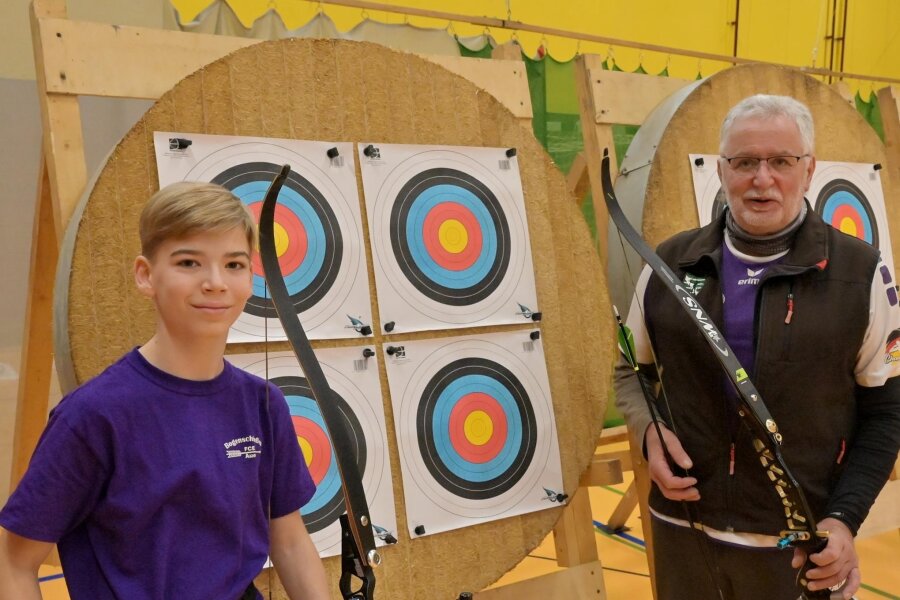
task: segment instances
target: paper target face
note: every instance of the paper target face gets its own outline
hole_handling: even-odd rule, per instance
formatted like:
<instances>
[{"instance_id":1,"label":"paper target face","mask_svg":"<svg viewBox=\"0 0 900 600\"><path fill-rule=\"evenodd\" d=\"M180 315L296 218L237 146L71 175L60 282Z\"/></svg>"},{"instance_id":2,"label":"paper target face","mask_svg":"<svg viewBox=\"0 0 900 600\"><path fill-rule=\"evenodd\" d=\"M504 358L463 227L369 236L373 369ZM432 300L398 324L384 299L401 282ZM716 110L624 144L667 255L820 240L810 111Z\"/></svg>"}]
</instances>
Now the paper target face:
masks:
<instances>
[{"instance_id":1,"label":"paper target face","mask_svg":"<svg viewBox=\"0 0 900 600\"><path fill-rule=\"evenodd\" d=\"M892 246L879 170L874 170L872 164L817 161L816 169L807 196L824 220L840 231L866 241L880 250L884 262L890 273L894 273Z\"/></svg>"},{"instance_id":2,"label":"paper target face","mask_svg":"<svg viewBox=\"0 0 900 600\"><path fill-rule=\"evenodd\" d=\"M418 537L556 506L547 498L548 490L562 492L561 469L555 422L543 354L539 342L531 342L526 331L407 342L385 357L394 411L410 535Z\"/></svg>"},{"instance_id":3,"label":"paper target face","mask_svg":"<svg viewBox=\"0 0 900 600\"><path fill-rule=\"evenodd\" d=\"M728 204L716 170L716 165L719 157L715 155L690 154L689 156L700 225L703 226L717 219L725 209Z\"/></svg>"},{"instance_id":4,"label":"paper target face","mask_svg":"<svg viewBox=\"0 0 900 600\"><path fill-rule=\"evenodd\" d=\"M372 321L362 244L362 232L351 144L335 144L286 140L156 132L154 136L161 185L180 180L210 181L231 190L258 220L265 194L283 164L290 164L291 172L279 194L275 215L275 238L279 261L291 300L310 338L359 337L351 317L367 325ZM261 262L256 254L253 258L253 294L229 334L229 342L259 341L265 339L285 339L267 289ZM192 144L184 149L170 149L168 140L174 136L190 139ZM331 160L326 153L332 147L339 149L339 160Z\"/></svg>"},{"instance_id":5,"label":"paper target face","mask_svg":"<svg viewBox=\"0 0 900 600\"><path fill-rule=\"evenodd\" d=\"M880 219L878 212L884 213L879 172L873 170L871 165L859 165L821 161L817 163L816 173L810 188L810 198L817 212L827 222L837 229L881 249L879 235L887 219Z\"/></svg>"},{"instance_id":6,"label":"paper target face","mask_svg":"<svg viewBox=\"0 0 900 600\"><path fill-rule=\"evenodd\" d=\"M524 322L523 311L538 311L530 245L520 178L515 158L506 158L505 149L360 144L360 156L376 269L376 283L382 320L395 322L394 332Z\"/></svg>"},{"instance_id":7,"label":"paper target face","mask_svg":"<svg viewBox=\"0 0 900 600\"><path fill-rule=\"evenodd\" d=\"M363 485L374 524L396 536L396 524L390 468L387 452L386 430L381 397L377 363L373 357L364 361L365 368L359 371L361 352L359 348L318 350L317 355L332 391L332 400L340 410L354 449L354 460L363 476ZM313 480L317 487L314 496L301 510L305 525L322 557L340 554L340 529L338 517L346 511L339 470L326 425L306 379L292 353L269 353L268 362L268 377L284 394L298 442ZM261 377L266 377L266 358L264 354L228 355L229 362Z\"/></svg>"}]
</instances>

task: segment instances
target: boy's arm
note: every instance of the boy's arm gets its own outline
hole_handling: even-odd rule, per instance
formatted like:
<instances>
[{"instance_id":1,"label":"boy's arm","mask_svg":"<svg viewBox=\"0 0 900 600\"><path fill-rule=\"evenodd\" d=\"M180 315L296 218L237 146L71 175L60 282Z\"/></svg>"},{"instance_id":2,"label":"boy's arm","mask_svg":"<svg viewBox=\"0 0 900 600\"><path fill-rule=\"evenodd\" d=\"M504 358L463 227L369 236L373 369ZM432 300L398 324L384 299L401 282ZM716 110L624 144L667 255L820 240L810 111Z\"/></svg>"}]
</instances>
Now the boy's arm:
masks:
<instances>
[{"instance_id":1,"label":"boy's arm","mask_svg":"<svg viewBox=\"0 0 900 600\"><path fill-rule=\"evenodd\" d=\"M295 511L284 516L270 520L270 550L271 558L280 579L288 595L291 600L330 600L331 596L323 564L298 511Z\"/></svg>"},{"instance_id":2,"label":"boy's arm","mask_svg":"<svg viewBox=\"0 0 900 600\"><path fill-rule=\"evenodd\" d=\"M41 594L38 582L38 572L41 565L52 549L53 544L30 539L19 536L0 527L0 600L41 600Z\"/></svg>"}]
</instances>

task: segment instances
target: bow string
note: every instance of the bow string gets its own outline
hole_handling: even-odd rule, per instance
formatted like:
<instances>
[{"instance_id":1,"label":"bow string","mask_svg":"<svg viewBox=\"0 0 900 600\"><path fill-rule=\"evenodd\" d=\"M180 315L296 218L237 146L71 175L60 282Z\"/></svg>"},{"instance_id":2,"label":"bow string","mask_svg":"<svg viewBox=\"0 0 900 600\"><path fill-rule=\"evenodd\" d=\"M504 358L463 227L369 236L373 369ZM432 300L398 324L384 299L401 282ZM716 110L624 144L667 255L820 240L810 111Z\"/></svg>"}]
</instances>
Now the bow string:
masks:
<instances>
[{"instance_id":1,"label":"bow string","mask_svg":"<svg viewBox=\"0 0 900 600\"><path fill-rule=\"evenodd\" d=\"M346 513L340 517L342 540L342 571L339 583L340 592L345 600L372 600L376 581L372 569L382 561L376 549L369 511L358 466L355 460L355 450L342 413L333 399L333 394L295 310L282 273L277 254L274 230L274 215L279 193L290 172L290 165L284 165L271 184L265 196L259 220L260 257L272 301L295 356L300 364L314 399L319 407L335 456L342 484ZM358 587L352 590L357 579Z\"/></svg>"},{"instance_id":2,"label":"bow string","mask_svg":"<svg viewBox=\"0 0 900 600\"><path fill-rule=\"evenodd\" d=\"M621 208L614 191L611 178L608 150L604 150L601 166L601 185L609 215L619 232L678 300L681 306L701 331L713 354L733 385L739 400L738 415L748 427L752 436L752 445L782 505L780 509L785 519L777 544L779 548L799 547L807 552L807 561L798 576L798 583L802 590L800 598L828 598L830 590L810 591L806 589L807 579L804 573L817 566L809 560L809 555L821 550L827 542L827 532L817 532L815 519L802 489L786 464L780 450L783 438L775 420L764 403L760 394L725 339L694 295L684 287L673 271L646 243L630 223ZM671 456L659 431L658 418L648 397L652 419L657 429L666 458L671 462ZM637 362L631 351L626 350L626 359L637 372ZM626 346L628 341L624 326L617 318ZM649 391L642 381L642 390L647 398Z\"/></svg>"}]
</instances>

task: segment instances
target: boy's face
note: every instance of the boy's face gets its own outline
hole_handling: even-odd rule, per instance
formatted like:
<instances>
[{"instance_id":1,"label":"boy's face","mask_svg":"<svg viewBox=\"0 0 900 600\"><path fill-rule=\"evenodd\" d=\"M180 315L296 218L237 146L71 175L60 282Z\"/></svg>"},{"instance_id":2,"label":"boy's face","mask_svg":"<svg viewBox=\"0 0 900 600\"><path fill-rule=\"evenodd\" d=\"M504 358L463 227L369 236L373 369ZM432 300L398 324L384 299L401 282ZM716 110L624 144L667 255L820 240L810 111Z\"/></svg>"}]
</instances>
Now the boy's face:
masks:
<instances>
[{"instance_id":1,"label":"boy's face","mask_svg":"<svg viewBox=\"0 0 900 600\"><path fill-rule=\"evenodd\" d=\"M139 292L155 301L158 315L158 331L162 330L172 339L198 340L198 338L221 337L223 342L230 327L240 314L252 292L251 251L244 231L240 227L221 232L201 232L184 238L167 240L159 245L153 257L138 256L135 263L135 279Z\"/></svg>"}]
</instances>

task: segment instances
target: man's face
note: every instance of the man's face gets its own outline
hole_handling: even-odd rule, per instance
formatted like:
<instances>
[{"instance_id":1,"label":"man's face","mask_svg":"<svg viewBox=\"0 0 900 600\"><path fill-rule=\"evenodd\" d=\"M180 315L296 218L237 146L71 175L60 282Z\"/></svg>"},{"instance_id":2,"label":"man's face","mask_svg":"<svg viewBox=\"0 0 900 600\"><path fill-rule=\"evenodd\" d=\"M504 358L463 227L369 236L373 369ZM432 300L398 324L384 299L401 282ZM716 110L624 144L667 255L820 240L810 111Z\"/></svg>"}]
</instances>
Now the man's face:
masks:
<instances>
[{"instance_id":1,"label":"man's face","mask_svg":"<svg viewBox=\"0 0 900 600\"><path fill-rule=\"evenodd\" d=\"M167 240L160 244L152 258L138 257L135 264L135 279L140 292L155 301L158 314L157 330L174 339L220 338L224 342L230 327L241 313L252 292L251 254L245 232L239 227L222 232L203 232L180 239Z\"/></svg>"},{"instance_id":2,"label":"man's face","mask_svg":"<svg viewBox=\"0 0 900 600\"><path fill-rule=\"evenodd\" d=\"M749 233L755 235L769 235L781 231L795 219L800 211L815 168L815 158L810 156L801 159L795 166L786 170L774 170L764 161L760 161L759 166L754 172L746 173L740 172L731 167L726 160L720 158L717 162L717 169L732 215L739 226ZM802 156L810 151L804 147L798 126L790 118L780 116L772 118L748 117L734 121L722 147L722 155L726 157L742 157L765 158L776 156Z\"/></svg>"}]
</instances>

